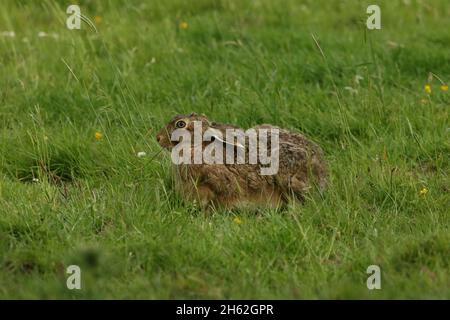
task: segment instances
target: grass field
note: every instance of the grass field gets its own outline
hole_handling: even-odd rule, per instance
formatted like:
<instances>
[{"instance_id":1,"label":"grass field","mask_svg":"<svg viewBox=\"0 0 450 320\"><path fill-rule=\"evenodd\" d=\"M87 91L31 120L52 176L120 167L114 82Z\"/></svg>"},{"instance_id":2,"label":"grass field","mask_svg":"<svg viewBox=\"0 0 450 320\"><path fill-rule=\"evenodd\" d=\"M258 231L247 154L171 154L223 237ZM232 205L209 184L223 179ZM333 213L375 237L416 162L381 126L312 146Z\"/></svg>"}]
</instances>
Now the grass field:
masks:
<instances>
[{"instance_id":1,"label":"grass field","mask_svg":"<svg viewBox=\"0 0 450 320\"><path fill-rule=\"evenodd\" d=\"M449 252L450 244L450 127L449 118L450 92L445 90L450 81L450 6L448 0L360 1L268 1L128 1L78 1L82 14L90 19L97 30L83 22L79 31L65 28L67 1L0 1L0 298L207 298L301 299L306 298L450 298ZM302 131L323 146L330 168L330 183L323 197L313 193L304 206L294 205L285 211L203 213L174 193L169 152L161 152L154 135L175 113L205 112L211 119L247 127L265 122ZM75 264L82 268L82 290L66 289L66 267ZM381 30L366 29L366 6L377 3L381 8ZM367 266L380 266L382 290L367 290Z\"/></svg>"}]
</instances>

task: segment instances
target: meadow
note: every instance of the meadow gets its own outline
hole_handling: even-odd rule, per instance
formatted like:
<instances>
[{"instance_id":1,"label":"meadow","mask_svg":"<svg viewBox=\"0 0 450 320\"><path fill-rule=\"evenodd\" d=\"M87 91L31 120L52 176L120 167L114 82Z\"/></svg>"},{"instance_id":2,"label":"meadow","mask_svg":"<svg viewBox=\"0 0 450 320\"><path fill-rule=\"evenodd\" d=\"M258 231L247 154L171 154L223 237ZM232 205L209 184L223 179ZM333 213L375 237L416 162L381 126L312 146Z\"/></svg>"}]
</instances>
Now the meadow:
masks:
<instances>
[{"instance_id":1,"label":"meadow","mask_svg":"<svg viewBox=\"0 0 450 320\"><path fill-rule=\"evenodd\" d=\"M450 299L450 178L449 108L450 102L450 6L447 0L360 1L274 0L237 1L201 0L138 1L134 0L77 1L83 13L93 24L82 22L80 31L66 28L68 1L1 1L0 6L0 298L89 299L198 299ZM261 210L257 214L243 211L222 211L206 214L174 193L170 155L156 143L155 135L174 115L196 111L218 122L232 123L246 128L263 122L301 131L323 147L330 169L330 182L324 194L311 194L304 205L293 204L285 211ZM366 7L377 3L381 9L381 30L366 29ZM74 264L82 269L82 290L68 290L66 268ZM368 290L366 269L373 264L381 269L381 290Z\"/></svg>"}]
</instances>

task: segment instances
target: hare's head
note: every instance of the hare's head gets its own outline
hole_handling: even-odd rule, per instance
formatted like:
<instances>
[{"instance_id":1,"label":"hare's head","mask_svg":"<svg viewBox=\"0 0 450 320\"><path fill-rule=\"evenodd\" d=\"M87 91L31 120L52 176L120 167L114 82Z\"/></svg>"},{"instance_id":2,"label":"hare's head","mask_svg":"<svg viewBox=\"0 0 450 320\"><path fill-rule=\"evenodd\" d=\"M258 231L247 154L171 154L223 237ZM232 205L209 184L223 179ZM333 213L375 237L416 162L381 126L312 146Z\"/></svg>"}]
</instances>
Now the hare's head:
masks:
<instances>
[{"instance_id":1,"label":"hare's head","mask_svg":"<svg viewBox=\"0 0 450 320\"><path fill-rule=\"evenodd\" d=\"M195 113L192 113L188 115L178 115L173 118L165 127L160 130L156 136L158 143L163 147L167 149L171 149L180 142L176 141L171 141L172 132L178 129L184 129L188 130L191 134L192 139L194 132L194 122L201 122L202 131L201 134L202 134L212 125L208 119L205 115L199 115Z\"/></svg>"}]
</instances>

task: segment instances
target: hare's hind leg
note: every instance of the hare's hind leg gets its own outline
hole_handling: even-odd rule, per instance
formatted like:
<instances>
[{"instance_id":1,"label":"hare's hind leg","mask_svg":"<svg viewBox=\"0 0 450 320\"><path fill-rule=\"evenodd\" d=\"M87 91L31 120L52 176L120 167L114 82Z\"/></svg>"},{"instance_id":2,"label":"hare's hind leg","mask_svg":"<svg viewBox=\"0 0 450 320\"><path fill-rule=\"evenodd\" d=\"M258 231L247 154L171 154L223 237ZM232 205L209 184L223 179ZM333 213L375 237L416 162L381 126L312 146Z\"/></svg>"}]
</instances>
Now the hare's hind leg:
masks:
<instances>
[{"instance_id":1,"label":"hare's hind leg","mask_svg":"<svg viewBox=\"0 0 450 320\"><path fill-rule=\"evenodd\" d=\"M207 186L198 186L196 191L197 195L196 199L197 198L202 208L206 208L210 207L213 202L215 198L214 192Z\"/></svg>"}]
</instances>

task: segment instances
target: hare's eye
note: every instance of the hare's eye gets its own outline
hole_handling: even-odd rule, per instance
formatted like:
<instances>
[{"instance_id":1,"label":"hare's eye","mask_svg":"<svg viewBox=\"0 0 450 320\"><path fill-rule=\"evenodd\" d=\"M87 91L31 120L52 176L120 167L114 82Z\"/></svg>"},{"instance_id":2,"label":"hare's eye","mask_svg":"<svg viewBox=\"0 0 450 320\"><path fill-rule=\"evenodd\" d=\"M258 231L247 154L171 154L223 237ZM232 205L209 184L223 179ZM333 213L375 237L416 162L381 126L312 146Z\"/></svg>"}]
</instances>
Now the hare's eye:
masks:
<instances>
[{"instance_id":1,"label":"hare's eye","mask_svg":"<svg viewBox=\"0 0 450 320\"><path fill-rule=\"evenodd\" d=\"M184 128L186 126L186 122L182 120L181 120L177 122L176 122L175 126L177 127L175 128Z\"/></svg>"}]
</instances>

